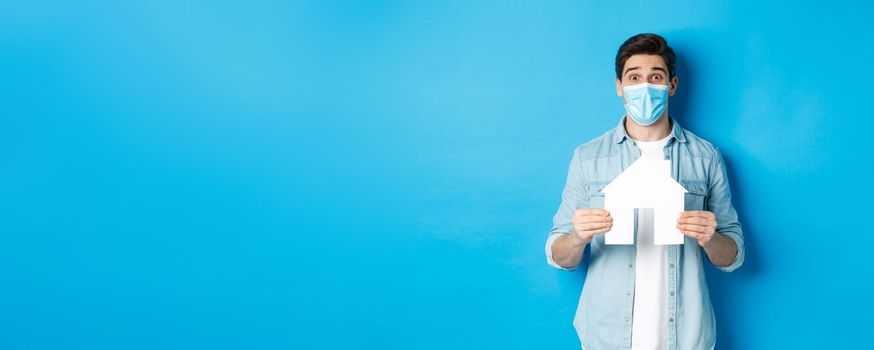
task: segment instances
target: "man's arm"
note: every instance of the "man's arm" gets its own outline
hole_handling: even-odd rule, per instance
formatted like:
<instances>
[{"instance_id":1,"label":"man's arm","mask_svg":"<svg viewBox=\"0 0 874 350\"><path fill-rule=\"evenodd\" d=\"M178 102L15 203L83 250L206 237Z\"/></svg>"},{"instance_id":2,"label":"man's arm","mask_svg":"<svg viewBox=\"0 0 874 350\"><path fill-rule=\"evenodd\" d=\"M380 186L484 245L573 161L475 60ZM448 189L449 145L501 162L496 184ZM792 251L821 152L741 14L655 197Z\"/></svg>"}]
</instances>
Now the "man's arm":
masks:
<instances>
[{"instance_id":1,"label":"man's arm","mask_svg":"<svg viewBox=\"0 0 874 350\"><path fill-rule=\"evenodd\" d=\"M738 252L737 245L734 240L718 233L716 233L710 243L703 246L704 249L710 261L715 265L719 267L726 267L730 265L735 258Z\"/></svg>"},{"instance_id":2,"label":"man's arm","mask_svg":"<svg viewBox=\"0 0 874 350\"><path fill-rule=\"evenodd\" d=\"M718 267L727 267L733 262L738 252L737 245L734 240L717 232L718 224L715 213L708 211L683 211L678 221L677 227L684 234L697 240L698 244L703 247L710 261Z\"/></svg>"},{"instance_id":3,"label":"man's arm","mask_svg":"<svg viewBox=\"0 0 874 350\"><path fill-rule=\"evenodd\" d=\"M547 263L551 266L565 270L574 270L582 259L584 244L574 247L567 238L574 230L573 223L576 209L589 206L589 197L584 182L580 161L580 151L578 147L574 152L568 167L566 182L562 192L562 200L553 220L554 225L550 231L546 244L546 251Z\"/></svg>"},{"instance_id":4,"label":"man's arm","mask_svg":"<svg viewBox=\"0 0 874 350\"><path fill-rule=\"evenodd\" d=\"M567 268L578 266L584 257L584 249L587 242L580 241L574 234L561 234L554 242L552 246L552 252L554 260L560 266Z\"/></svg>"},{"instance_id":5,"label":"man's arm","mask_svg":"<svg viewBox=\"0 0 874 350\"><path fill-rule=\"evenodd\" d=\"M714 266L725 272L734 271L742 265L745 259L744 235L737 213L732 204L730 187L724 162L721 154L717 149L710 172L710 189L706 206L709 211L691 211L683 212L678 220L678 228L685 234L697 240L700 246L704 248L708 258Z\"/></svg>"},{"instance_id":6,"label":"man's arm","mask_svg":"<svg viewBox=\"0 0 874 350\"><path fill-rule=\"evenodd\" d=\"M583 258L584 250L585 246L592 241L595 235L605 233L612 228L612 218L607 210L602 209L592 208L576 209L572 222L573 232L568 234L561 234L554 240L551 248L552 257L555 263L564 268L569 268L577 266Z\"/></svg>"},{"instance_id":7,"label":"man's arm","mask_svg":"<svg viewBox=\"0 0 874 350\"><path fill-rule=\"evenodd\" d=\"M547 262L551 265L566 270L574 270L583 259L585 245L589 243L595 235L607 232L612 226L612 218L607 210L590 208L589 195L585 186L580 161L580 151L578 147L574 152L568 171L566 182L562 194L562 201L553 220L554 224L547 239L546 248Z\"/></svg>"}]
</instances>

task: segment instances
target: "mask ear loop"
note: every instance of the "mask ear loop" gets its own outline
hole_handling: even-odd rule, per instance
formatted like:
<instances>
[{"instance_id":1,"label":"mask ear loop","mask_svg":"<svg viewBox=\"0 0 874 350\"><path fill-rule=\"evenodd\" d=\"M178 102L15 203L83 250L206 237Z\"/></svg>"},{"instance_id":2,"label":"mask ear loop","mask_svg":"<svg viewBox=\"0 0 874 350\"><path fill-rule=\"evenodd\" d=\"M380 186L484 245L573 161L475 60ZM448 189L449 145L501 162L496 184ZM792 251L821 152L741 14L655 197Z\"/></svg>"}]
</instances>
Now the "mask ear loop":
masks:
<instances>
[{"instance_id":1,"label":"mask ear loop","mask_svg":"<svg viewBox=\"0 0 874 350\"><path fill-rule=\"evenodd\" d=\"M627 85L620 83L620 89L621 89L623 93L622 97L623 107L627 106L628 103L627 98L626 87L628 87ZM630 116L627 111L627 107L626 109L626 113Z\"/></svg>"},{"instance_id":2,"label":"mask ear loop","mask_svg":"<svg viewBox=\"0 0 874 350\"><path fill-rule=\"evenodd\" d=\"M622 98L623 106L627 104L627 100L625 86L624 84L620 83L620 89L622 92Z\"/></svg>"}]
</instances>

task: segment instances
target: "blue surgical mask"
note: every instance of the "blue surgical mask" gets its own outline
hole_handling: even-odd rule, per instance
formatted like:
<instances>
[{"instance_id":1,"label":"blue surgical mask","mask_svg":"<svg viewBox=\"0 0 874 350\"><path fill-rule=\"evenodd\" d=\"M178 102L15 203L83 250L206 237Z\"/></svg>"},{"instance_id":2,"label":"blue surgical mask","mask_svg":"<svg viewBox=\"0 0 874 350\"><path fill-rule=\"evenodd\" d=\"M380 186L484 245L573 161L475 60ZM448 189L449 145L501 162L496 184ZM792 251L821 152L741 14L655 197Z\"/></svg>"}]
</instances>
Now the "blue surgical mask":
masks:
<instances>
[{"instance_id":1,"label":"blue surgical mask","mask_svg":"<svg viewBox=\"0 0 874 350\"><path fill-rule=\"evenodd\" d=\"M651 125L657 121L667 107L668 99L668 86L664 85L644 83L626 86L622 86L623 93L625 100L625 108L628 114L634 121L640 125L645 126Z\"/></svg>"}]
</instances>

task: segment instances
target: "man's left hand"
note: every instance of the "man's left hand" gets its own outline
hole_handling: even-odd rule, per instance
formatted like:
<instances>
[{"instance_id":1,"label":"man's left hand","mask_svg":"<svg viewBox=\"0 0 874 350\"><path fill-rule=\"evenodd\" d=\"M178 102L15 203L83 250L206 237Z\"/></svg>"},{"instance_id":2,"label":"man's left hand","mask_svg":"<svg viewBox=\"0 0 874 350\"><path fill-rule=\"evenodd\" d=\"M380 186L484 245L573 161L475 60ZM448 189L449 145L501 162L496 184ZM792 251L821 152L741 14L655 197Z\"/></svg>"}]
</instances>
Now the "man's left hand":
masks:
<instances>
[{"instance_id":1,"label":"man's left hand","mask_svg":"<svg viewBox=\"0 0 874 350\"><path fill-rule=\"evenodd\" d=\"M714 213L707 211L683 211L677 222L677 228L685 235L695 239L701 247L704 247L714 240L716 233L717 223Z\"/></svg>"}]
</instances>

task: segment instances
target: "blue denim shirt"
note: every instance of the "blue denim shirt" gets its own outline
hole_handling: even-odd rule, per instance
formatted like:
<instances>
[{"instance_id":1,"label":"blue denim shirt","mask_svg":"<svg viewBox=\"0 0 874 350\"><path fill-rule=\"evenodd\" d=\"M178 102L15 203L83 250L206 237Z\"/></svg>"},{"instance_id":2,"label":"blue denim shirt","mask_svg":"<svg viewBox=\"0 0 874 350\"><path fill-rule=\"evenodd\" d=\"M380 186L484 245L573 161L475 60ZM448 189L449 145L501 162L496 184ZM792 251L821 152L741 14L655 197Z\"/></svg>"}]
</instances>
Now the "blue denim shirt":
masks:
<instances>
[{"instance_id":1,"label":"blue denim shirt","mask_svg":"<svg viewBox=\"0 0 874 350\"><path fill-rule=\"evenodd\" d=\"M603 234L595 237L589 245L582 264L587 264L587 274L573 323L584 349L630 349L631 341L636 249L635 245L605 245ZM671 160L671 176L686 188L685 210L707 210L714 213L718 222L717 232L734 240L739 250L729 266L717 266L721 271L730 272L741 266L744 260L744 242L742 228L731 202L731 195L724 162L718 149L707 141L682 128L672 117L671 137L664 148L665 158ZM604 196L601 190L641 155L633 139L628 136L623 125L624 116L618 126L603 135L580 146L574 151L560 205L546 243L547 262L554 267L574 271L576 267L564 268L557 264L552 258L552 244L559 235L573 232L572 216L577 208L603 208ZM706 254L693 238L686 236L683 245L668 245L667 310L668 314L667 349L714 349L716 336L715 318L710 299L704 268Z\"/></svg>"}]
</instances>

